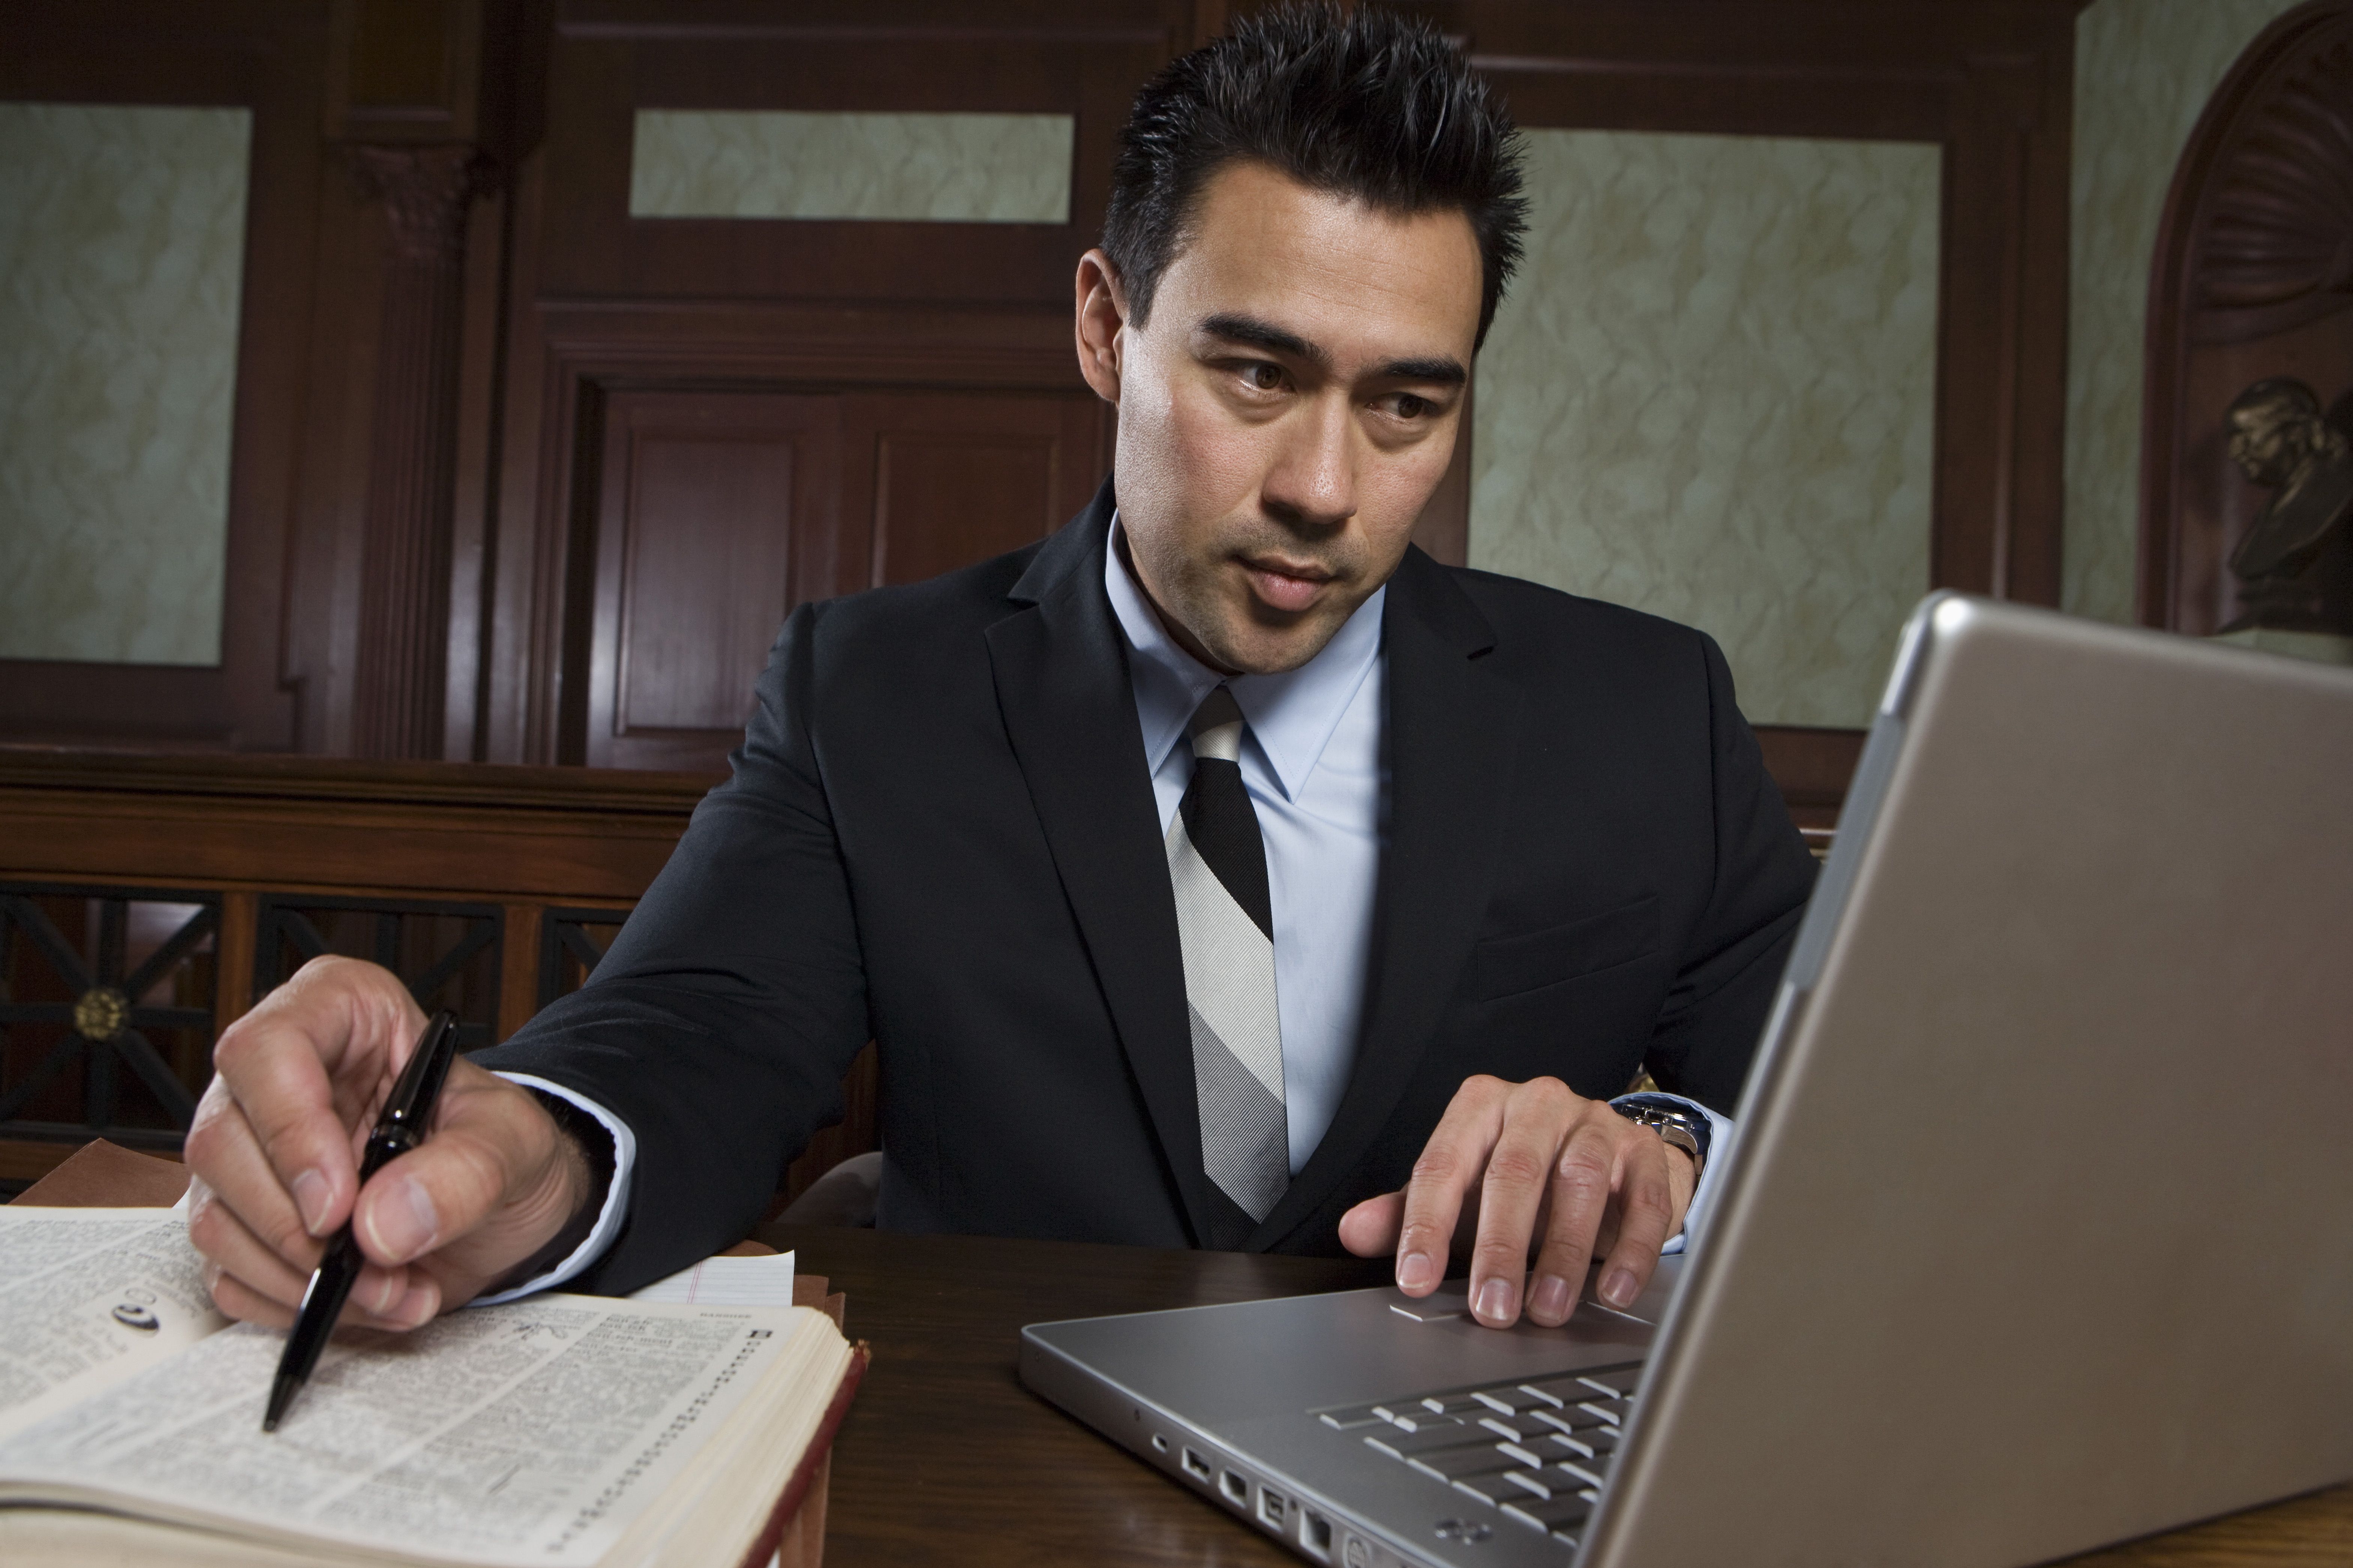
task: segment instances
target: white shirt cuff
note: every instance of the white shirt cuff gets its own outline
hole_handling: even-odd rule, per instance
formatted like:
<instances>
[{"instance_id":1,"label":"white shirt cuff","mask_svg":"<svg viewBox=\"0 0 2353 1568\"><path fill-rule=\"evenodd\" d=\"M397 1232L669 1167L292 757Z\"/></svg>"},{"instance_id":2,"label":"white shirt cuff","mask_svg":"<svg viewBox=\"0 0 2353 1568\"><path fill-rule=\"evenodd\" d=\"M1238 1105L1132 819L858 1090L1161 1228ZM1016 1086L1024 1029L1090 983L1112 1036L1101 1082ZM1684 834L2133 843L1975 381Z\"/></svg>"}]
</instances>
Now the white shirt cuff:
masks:
<instances>
[{"instance_id":1,"label":"white shirt cuff","mask_svg":"<svg viewBox=\"0 0 2353 1568\"><path fill-rule=\"evenodd\" d=\"M1732 1120L1693 1100L1657 1089L1643 1090L1641 1097L1670 1100L1689 1112L1705 1119L1711 1131L1707 1158L1704 1163L1686 1213L1683 1228L1661 1249L1663 1257L1683 1251L1690 1237L1701 1228L1715 1194L1718 1173L1723 1167L1736 1125ZM1635 1096L1620 1096L1611 1102L1630 1098Z\"/></svg>"},{"instance_id":2,"label":"white shirt cuff","mask_svg":"<svg viewBox=\"0 0 2353 1568\"><path fill-rule=\"evenodd\" d=\"M470 1305L483 1306L505 1303L558 1286L583 1272L603 1254L617 1234L627 1209L627 1199L635 1151L634 1136L628 1125L598 1103L565 1087L529 1074L501 1071L498 1075L513 1083L558 1097L595 1118L612 1139L614 1166L605 1202L588 1236L576 1249L550 1270L512 1289L476 1298Z\"/></svg>"}]
</instances>

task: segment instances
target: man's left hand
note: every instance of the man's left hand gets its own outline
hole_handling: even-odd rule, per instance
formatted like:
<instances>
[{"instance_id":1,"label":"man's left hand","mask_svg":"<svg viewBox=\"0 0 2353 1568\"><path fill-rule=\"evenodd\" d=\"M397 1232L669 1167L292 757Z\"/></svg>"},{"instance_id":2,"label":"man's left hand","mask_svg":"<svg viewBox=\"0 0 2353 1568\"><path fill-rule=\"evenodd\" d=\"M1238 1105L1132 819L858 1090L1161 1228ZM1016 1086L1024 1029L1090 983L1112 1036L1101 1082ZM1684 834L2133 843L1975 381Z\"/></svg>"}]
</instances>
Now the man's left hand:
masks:
<instances>
[{"instance_id":1,"label":"man's left hand","mask_svg":"<svg viewBox=\"0 0 2353 1568\"><path fill-rule=\"evenodd\" d=\"M1611 1308L1630 1307L1650 1280L1664 1245L1680 1231L1696 1183L1690 1157L1601 1100L1582 1099L1554 1078L1514 1084L1482 1075L1465 1079L1413 1168L1407 1188L1360 1203L1341 1217L1338 1233L1343 1245L1360 1257L1396 1251L1398 1287L1409 1297L1426 1297L1440 1284L1458 1239L1469 1244L1471 1307L1478 1322L1507 1327L1519 1316L1531 1253L1536 1254L1525 1308L1533 1322L1555 1327L1567 1321L1592 1258L1605 1256L1598 1294Z\"/></svg>"}]
</instances>

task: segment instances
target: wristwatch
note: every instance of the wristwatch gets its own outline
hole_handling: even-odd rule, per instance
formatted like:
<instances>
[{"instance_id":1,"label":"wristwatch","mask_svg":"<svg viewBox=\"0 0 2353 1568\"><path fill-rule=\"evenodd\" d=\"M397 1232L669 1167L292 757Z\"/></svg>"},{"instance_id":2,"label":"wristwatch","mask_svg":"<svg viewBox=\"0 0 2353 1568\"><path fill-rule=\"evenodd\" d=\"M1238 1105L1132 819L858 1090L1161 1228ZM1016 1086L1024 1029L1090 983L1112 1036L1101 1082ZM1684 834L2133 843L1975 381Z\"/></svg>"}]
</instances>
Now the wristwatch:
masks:
<instances>
[{"instance_id":1,"label":"wristwatch","mask_svg":"<svg viewBox=\"0 0 2353 1568\"><path fill-rule=\"evenodd\" d=\"M1686 1153L1692 1163L1695 1181L1705 1166L1712 1130L1706 1120L1666 1099L1638 1094L1611 1101L1612 1108L1627 1119L1652 1130L1663 1142Z\"/></svg>"}]
</instances>

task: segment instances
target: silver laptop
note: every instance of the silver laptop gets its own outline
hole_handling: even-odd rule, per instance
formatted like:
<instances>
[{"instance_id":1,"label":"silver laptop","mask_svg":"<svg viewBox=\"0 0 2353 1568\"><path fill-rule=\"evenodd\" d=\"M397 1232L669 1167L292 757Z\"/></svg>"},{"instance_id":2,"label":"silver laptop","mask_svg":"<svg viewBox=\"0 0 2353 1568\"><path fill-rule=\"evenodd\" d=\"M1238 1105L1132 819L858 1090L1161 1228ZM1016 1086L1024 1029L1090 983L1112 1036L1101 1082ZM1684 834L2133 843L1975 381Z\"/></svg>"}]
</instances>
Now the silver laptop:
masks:
<instances>
[{"instance_id":1,"label":"silver laptop","mask_svg":"<svg viewBox=\"0 0 2353 1568\"><path fill-rule=\"evenodd\" d=\"M1024 1382L1155 1468L1315 1561L1351 1568L1822 1564L2012 1565L2036 1563L2353 1478L2353 672L1943 594L1915 614L1743 1098L1721 1194L1689 1258L1622 1315L1588 1300L1563 1329L1484 1330L1467 1319L1460 1285L1419 1303L1381 1289L1030 1326L1020 1349Z\"/></svg>"}]
</instances>

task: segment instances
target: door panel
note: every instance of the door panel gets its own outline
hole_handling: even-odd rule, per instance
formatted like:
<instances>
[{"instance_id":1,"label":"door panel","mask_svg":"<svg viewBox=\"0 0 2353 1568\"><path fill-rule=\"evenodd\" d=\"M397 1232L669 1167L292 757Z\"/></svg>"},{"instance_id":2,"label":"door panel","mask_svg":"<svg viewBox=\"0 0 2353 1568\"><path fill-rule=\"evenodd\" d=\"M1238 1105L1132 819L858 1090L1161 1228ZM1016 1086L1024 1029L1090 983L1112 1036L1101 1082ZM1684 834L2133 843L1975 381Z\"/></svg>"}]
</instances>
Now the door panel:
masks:
<instances>
[{"instance_id":1,"label":"door panel","mask_svg":"<svg viewBox=\"0 0 2353 1568\"><path fill-rule=\"evenodd\" d=\"M871 496L848 486L844 500L866 521L873 585L919 582L1038 541L1085 506L1108 463L1099 449L1103 406L1089 393L1065 395L865 394L847 400L845 445L862 458L870 451Z\"/></svg>"},{"instance_id":2,"label":"door panel","mask_svg":"<svg viewBox=\"0 0 2353 1568\"><path fill-rule=\"evenodd\" d=\"M740 737L755 680L781 620L798 603L880 585L920 581L1041 540L1087 503L1108 464L1109 419L1092 394L918 393L797 394L659 389L614 392L605 398L588 626L572 667L586 684L576 760L601 766L718 769Z\"/></svg>"},{"instance_id":3,"label":"door panel","mask_svg":"<svg viewBox=\"0 0 2353 1568\"><path fill-rule=\"evenodd\" d=\"M585 761L594 765L654 767L718 766L739 736L750 705L752 685L784 616L802 599L832 593L838 507L839 399L825 396L651 392L616 394L607 401Z\"/></svg>"}]
</instances>

